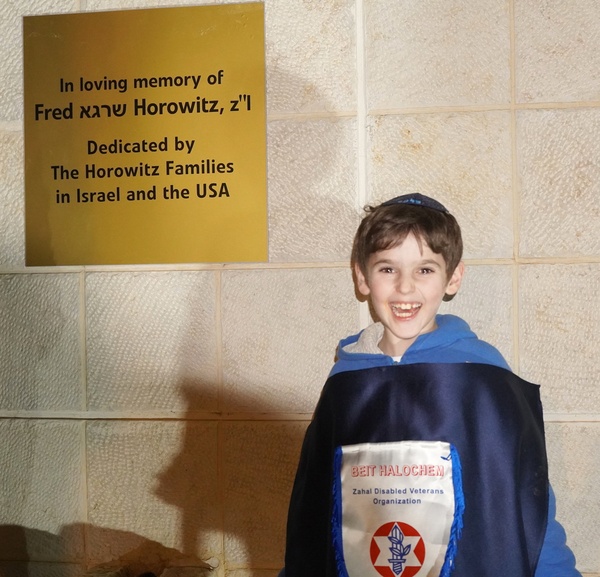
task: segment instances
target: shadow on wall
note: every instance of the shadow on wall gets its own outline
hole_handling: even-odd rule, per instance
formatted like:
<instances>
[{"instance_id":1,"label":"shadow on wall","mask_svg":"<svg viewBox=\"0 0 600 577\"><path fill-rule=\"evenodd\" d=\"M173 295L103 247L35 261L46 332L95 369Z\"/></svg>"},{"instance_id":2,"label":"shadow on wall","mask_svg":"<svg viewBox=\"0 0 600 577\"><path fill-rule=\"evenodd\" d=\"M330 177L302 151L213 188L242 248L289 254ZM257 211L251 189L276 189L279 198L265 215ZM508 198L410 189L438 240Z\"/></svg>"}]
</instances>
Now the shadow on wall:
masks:
<instances>
[{"instance_id":1,"label":"shadow on wall","mask_svg":"<svg viewBox=\"0 0 600 577\"><path fill-rule=\"evenodd\" d=\"M14 525L0 525L0 577L80 577L86 572L85 564L82 559L64 553L66 546L81 538L85 530L91 527L83 524L73 524L64 527L59 535L35 529ZM122 556L95 568L102 569L124 567L128 568L128 577L135 577L146 574L154 574L158 576L168 566L188 566L193 561L176 550L165 547L159 543L124 531L94 527L99 538L105 537L106 542L135 540L140 543L137 548ZM211 568L197 559L194 567L207 569L207 575Z\"/></svg>"},{"instance_id":2,"label":"shadow on wall","mask_svg":"<svg viewBox=\"0 0 600 577\"><path fill-rule=\"evenodd\" d=\"M236 557L233 562L264 575L277 575L277 569L283 566L283 553L288 501L305 425L301 423L275 423L275 427L287 430L287 435L273 435L269 426L258 433L258 439L251 434L242 439L237 437L255 427L263 427L265 423L242 422L233 424L234 429L224 434L235 446L225 457L215 450L212 457L199 453L199 448L207 446L207 424L216 431L221 423L196 420L206 398L199 386L187 381L181 388L186 399L188 416L179 451L154 480L154 493L162 501L177 508L178 550L134 533L83 523L68 524L57 534L16 525L0 525L0 577L82 577L89 569L127 568L127 577L159 577L166 568L196 568L185 575L208 576L220 563L223 540L229 541L228 552ZM240 477L231 480L213 474L221 466L227 471L236 460L243 461ZM130 509L119 514L135 517L135 510ZM129 458L115 447L115 452L123 459ZM218 445L223 446L226 441L221 436ZM66 494L65 500L80 497ZM247 449L252 455L239 454ZM260 442L270 437L272 442ZM143 482L145 488L153 483ZM124 463L114 463L119 468Z\"/></svg>"},{"instance_id":3,"label":"shadow on wall","mask_svg":"<svg viewBox=\"0 0 600 577\"><path fill-rule=\"evenodd\" d=\"M257 570L273 570L282 568L288 503L306 423L293 423L242 421L223 421L207 424L218 430L218 450L213 453L214 463L209 462L211 457L201 450L206 447L207 422L195 420L205 401L202 387L192 381L186 381L181 389L186 401L188 417L179 452L158 476L155 494L163 501L179 509L181 554L182 560L195 558L199 551L211 550L211 542L217 534L220 548L224 542L227 564L245 566ZM259 400L238 397L237 401L261 411ZM205 557L204 561L213 566L216 560Z\"/></svg>"}]
</instances>

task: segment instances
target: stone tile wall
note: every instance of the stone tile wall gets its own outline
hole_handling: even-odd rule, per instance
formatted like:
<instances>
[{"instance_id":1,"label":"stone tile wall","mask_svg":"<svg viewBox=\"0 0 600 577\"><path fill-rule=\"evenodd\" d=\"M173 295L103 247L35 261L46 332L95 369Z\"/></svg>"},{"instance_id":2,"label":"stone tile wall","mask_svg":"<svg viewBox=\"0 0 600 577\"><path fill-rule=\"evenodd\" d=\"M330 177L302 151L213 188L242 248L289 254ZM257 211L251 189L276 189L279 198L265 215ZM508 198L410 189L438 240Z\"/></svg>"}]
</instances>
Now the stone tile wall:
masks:
<instances>
[{"instance_id":1,"label":"stone tile wall","mask_svg":"<svg viewBox=\"0 0 600 577\"><path fill-rule=\"evenodd\" d=\"M337 340L369 323L368 311L356 301L348 265L350 243L363 205L412 190L434 195L449 206L464 228L468 272L461 293L443 309L463 316L482 337L496 344L519 374L542 385L552 482L558 497L558 511L582 572L600 576L600 499L595 472L600 454L599 284L600 268L600 171L598 129L600 125L600 4L592 0L427 0L265 0L268 112L269 262L261 265L220 265L24 268L21 17L25 15L196 4L184 1L118 0L13 0L0 5L0 377L0 572L11 577L81 577L89 566L116 560L140 571L202 559L218 577L275 577L282 563L286 507L303 433L334 357Z\"/></svg>"}]
</instances>

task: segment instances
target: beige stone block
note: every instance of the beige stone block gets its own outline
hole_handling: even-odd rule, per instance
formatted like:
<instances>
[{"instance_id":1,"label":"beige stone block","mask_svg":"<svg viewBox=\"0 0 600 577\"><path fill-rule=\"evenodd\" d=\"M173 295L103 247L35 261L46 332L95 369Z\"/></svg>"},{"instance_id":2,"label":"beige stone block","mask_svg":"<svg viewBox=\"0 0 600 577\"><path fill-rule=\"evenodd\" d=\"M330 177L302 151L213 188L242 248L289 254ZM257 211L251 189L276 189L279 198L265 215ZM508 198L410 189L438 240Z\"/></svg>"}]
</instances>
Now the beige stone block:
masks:
<instances>
[{"instance_id":1,"label":"beige stone block","mask_svg":"<svg viewBox=\"0 0 600 577\"><path fill-rule=\"evenodd\" d=\"M524 0L515 3L516 77L518 102L568 102L600 99L600 37L597 24L600 17L600 4L586 0L572 0L566 5L560 0L549 0L542 2L535 0Z\"/></svg>"},{"instance_id":2,"label":"beige stone block","mask_svg":"<svg viewBox=\"0 0 600 577\"><path fill-rule=\"evenodd\" d=\"M215 296L215 280L213 272L142 272L138 273L91 273L86 276L89 408L96 410L216 410L217 391Z\"/></svg>"},{"instance_id":3,"label":"beige stone block","mask_svg":"<svg viewBox=\"0 0 600 577\"><path fill-rule=\"evenodd\" d=\"M0 237L0 267L24 265L24 207L23 184L23 136L21 131L0 131L0 205L2 209L0 213L0 229L3 233Z\"/></svg>"},{"instance_id":4,"label":"beige stone block","mask_svg":"<svg viewBox=\"0 0 600 577\"><path fill-rule=\"evenodd\" d=\"M560 257L589 255L594 256L600 254L600 165L598 161L600 146L597 135L600 130L600 109L580 109L576 110L554 110L520 111L517 117L519 170L521 189L521 202L520 211L521 223L519 252L522 257Z\"/></svg>"},{"instance_id":5,"label":"beige stone block","mask_svg":"<svg viewBox=\"0 0 600 577\"><path fill-rule=\"evenodd\" d=\"M219 485L217 466L217 424L194 421L162 422L141 422L93 422L87 425L89 523L87 540L89 560L95 564L108 563L135 569L139 573L151 570L157 574L184 556L191 562L221 556Z\"/></svg>"},{"instance_id":6,"label":"beige stone block","mask_svg":"<svg viewBox=\"0 0 600 577\"><path fill-rule=\"evenodd\" d=\"M270 114L281 113L356 110L356 54L354 0L337 0L333 2L314 0L303 2L283 2L275 0L267 0L265 7L267 84L267 107Z\"/></svg>"},{"instance_id":7,"label":"beige stone block","mask_svg":"<svg viewBox=\"0 0 600 577\"><path fill-rule=\"evenodd\" d=\"M350 269L345 267L340 269L316 269L228 271L222 275L224 408L229 411L272 412L312 412L333 363L337 345L340 339L358 330L358 302L355 298Z\"/></svg>"},{"instance_id":8,"label":"beige stone block","mask_svg":"<svg viewBox=\"0 0 600 577\"><path fill-rule=\"evenodd\" d=\"M22 34L22 15L51 14L70 12L75 9L73 5L62 0L39 0L34 3L26 2L0 2L0 34L3 66L0 70L0 84L3 88L0 92L0 122L19 120L23 118L22 104L23 100L23 66L22 57L23 53Z\"/></svg>"},{"instance_id":9,"label":"beige stone block","mask_svg":"<svg viewBox=\"0 0 600 577\"><path fill-rule=\"evenodd\" d=\"M479 104L508 104L510 100L510 42L508 2L496 0L436 0L425 2L411 2L407 0L384 0L365 3L368 106L372 109L442 106L455 106Z\"/></svg>"},{"instance_id":10,"label":"beige stone block","mask_svg":"<svg viewBox=\"0 0 600 577\"><path fill-rule=\"evenodd\" d=\"M510 133L510 115L506 112L484 112L480 113L448 113L374 117L369 122L369 153L368 164L371 200L374 204L401 194L418 192L437 198L455 215L462 229L466 258L510 258L513 252L512 209L512 179Z\"/></svg>"},{"instance_id":11,"label":"beige stone block","mask_svg":"<svg viewBox=\"0 0 600 577\"><path fill-rule=\"evenodd\" d=\"M567 533L567 543L576 555L578 569L583 572L596 573L600 571L600 525L599 521L600 497L596 475L600 442L600 422L594 423L549 423L546 427L546 432L551 482L557 498L557 519L564 526Z\"/></svg>"},{"instance_id":12,"label":"beige stone block","mask_svg":"<svg viewBox=\"0 0 600 577\"><path fill-rule=\"evenodd\" d=\"M128 10L142 8L167 8L171 7L197 5L190 3L190 0L86 0L86 12L97 12L101 10ZM209 4L242 4L245 2L254 2L257 0L202 0L202 5Z\"/></svg>"},{"instance_id":13,"label":"beige stone block","mask_svg":"<svg viewBox=\"0 0 600 577\"><path fill-rule=\"evenodd\" d=\"M83 532L79 523L83 518L81 495L83 488L82 459L83 425L79 423L48 420L5 420L0 420L0 461L2 465L0 469L0 559L8 561L46 561L77 562L83 559Z\"/></svg>"},{"instance_id":14,"label":"beige stone block","mask_svg":"<svg viewBox=\"0 0 600 577\"><path fill-rule=\"evenodd\" d=\"M282 567L284 557L287 513L292 486L298 462L301 445L307 422L233 422L223 424L224 468L224 481L225 557L228 566L267 567Z\"/></svg>"},{"instance_id":15,"label":"beige stone block","mask_svg":"<svg viewBox=\"0 0 600 577\"><path fill-rule=\"evenodd\" d=\"M277 262L345 261L349 259L354 233L358 224L356 205L356 132L354 119L335 118L303 121L282 120L269 122L268 129L269 218L269 261Z\"/></svg>"},{"instance_id":16,"label":"beige stone block","mask_svg":"<svg viewBox=\"0 0 600 577\"><path fill-rule=\"evenodd\" d=\"M560 265L522 265L520 275L520 332L521 370L525 378L542 385L542 396L546 412L600 413L600 389L597 385L600 378L598 362L598 343L600 339L600 310L598 306L597 288L600 284L600 265Z\"/></svg>"},{"instance_id":17,"label":"beige stone block","mask_svg":"<svg viewBox=\"0 0 600 577\"><path fill-rule=\"evenodd\" d=\"M440 313L454 314L464 319L479 338L488 342L497 348L512 367L513 354L512 323L513 306L512 287L512 272L511 267L503 265L467 265L462 285L458 293L452 301L441 304Z\"/></svg>"},{"instance_id":18,"label":"beige stone block","mask_svg":"<svg viewBox=\"0 0 600 577\"><path fill-rule=\"evenodd\" d=\"M190 6L189 0L86 0L87 11L118 10L153 8L179 6ZM209 0L201 2L204 4L219 3Z\"/></svg>"},{"instance_id":19,"label":"beige stone block","mask_svg":"<svg viewBox=\"0 0 600 577\"><path fill-rule=\"evenodd\" d=\"M2 297L0 308L0 332L3 340L0 349L0 408L7 410L56 410L81 409L83 402L81 384L81 360L79 328L79 277L75 274L20 274L16 275L0 275L0 293Z\"/></svg>"},{"instance_id":20,"label":"beige stone block","mask_svg":"<svg viewBox=\"0 0 600 577\"><path fill-rule=\"evenodd\" d=\"M86 0L87 11L114 10L119 10L145 8L154 8L180 6L190 6L190 0ZM257 0L202 0L202 5L215 4L221 4L253 2Z\"/></svg>"}]
</instances>

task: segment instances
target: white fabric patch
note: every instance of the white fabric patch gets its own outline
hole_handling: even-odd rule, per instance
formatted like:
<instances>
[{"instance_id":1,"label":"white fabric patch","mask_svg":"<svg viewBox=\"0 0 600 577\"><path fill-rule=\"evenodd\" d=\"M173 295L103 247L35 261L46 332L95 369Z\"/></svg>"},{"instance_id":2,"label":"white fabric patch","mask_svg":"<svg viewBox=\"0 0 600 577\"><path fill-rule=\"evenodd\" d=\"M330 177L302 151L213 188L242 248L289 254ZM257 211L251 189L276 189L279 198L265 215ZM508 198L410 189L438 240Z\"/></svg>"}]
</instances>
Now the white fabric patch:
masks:
<instances>
[{"instance_id":1,"label":"white fabric patch","mask_svg":"<svg viewBox=\"0 0 600 577\"><path fill-rule=\"evenodd\" d=\"M463 505L462 488L458 487L458 517L455 523L455 481L460 478L460 465L456 451L449 443L434 441L405 441L386 443L370 443L340 447L336 455L334 520L333 524L334 540L340 575L351 577L413 577L437 577L450 572L456 544L456 535L460 530ZM452 531L453 550L446 561Z\"/></svg>"}]
</instances>

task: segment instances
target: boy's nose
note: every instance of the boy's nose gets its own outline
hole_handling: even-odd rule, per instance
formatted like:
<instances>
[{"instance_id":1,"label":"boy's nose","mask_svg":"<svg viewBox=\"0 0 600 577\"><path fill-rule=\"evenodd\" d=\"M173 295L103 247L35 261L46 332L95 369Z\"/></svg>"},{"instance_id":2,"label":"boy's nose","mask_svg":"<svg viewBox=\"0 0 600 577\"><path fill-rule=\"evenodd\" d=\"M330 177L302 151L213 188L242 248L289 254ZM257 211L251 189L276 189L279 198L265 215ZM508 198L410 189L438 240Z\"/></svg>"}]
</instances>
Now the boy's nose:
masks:
<instances>
[{"instance_id":1,"label":"boy's nose","mask_svg":"<svg viewBox=\"0 0 600 577\"><path fill-rule=\"evenodd\" d=\"M413 279L409 276L403 275L399 275L397 282L397 289L399 293L406 294L412 292L414 286Z\"/></svg>"}]
</instances>

